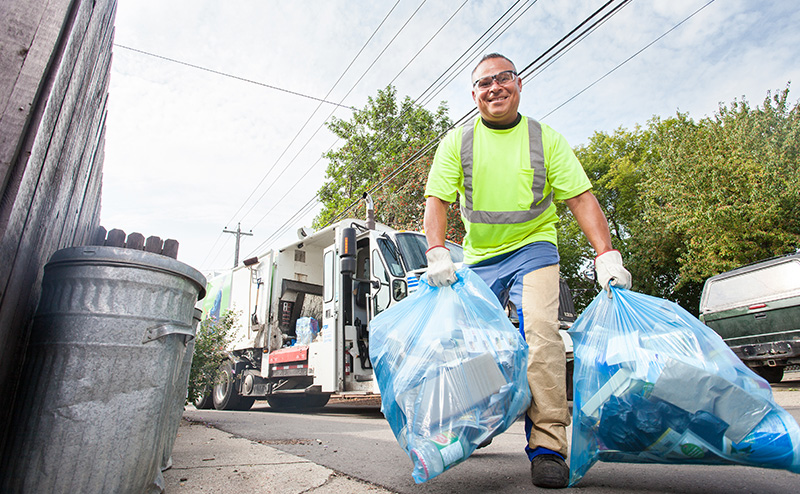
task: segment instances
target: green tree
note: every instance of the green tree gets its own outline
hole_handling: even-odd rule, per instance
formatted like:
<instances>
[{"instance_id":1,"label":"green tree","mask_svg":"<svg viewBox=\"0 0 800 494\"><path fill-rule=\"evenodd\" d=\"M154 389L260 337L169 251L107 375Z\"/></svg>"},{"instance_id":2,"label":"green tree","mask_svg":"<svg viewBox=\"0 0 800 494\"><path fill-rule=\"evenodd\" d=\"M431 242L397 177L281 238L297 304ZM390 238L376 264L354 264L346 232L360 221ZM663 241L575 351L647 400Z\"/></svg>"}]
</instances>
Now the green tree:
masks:
<instances>
[{"instance_id":1,"label":"green tree","mask_svg":"<svg viewBox=\"0 0 800 494\"><path fill-rule=\"evenodd\" d=\"M419 150L405 153L400 157L400 165L388 163L381 167L380 173L381 181L388 178L382 186L373 193L376 204L376 219L395 228L419 231L423 231L423 224L425 205L424 191L428 174L433 158L433 151L424 152ZM460 217L458 202L454 202L447 210L447 229L445 233L448 240L461 244L465 233L465 229ZM396 167L406 163L409 164L402 173L395 174Z\"/></svg>"},{"instance_id":2,"label":"green tree","mask_svg":"<svg viewBox=\"0 0 800 494\"><path fill-rule=\"evenodd\" d=\"M593 181L595 194L608 218L614 244L623 253L637 291L673 300L696 314L703 282L710 276L762 259L796 250L800 245L800 172L798 165L800 150L800 108L788 104L788 89L773 95L769 92L762 107L753 108L744 100L721 106L715 115L696 122L684 113L665 119L654 117L645 129L637 127L631 132L620 128L612 135L597 132L586 146L577 148L576 153ZM579 272L590 265L592 252L567 209L563 205L559 207L562 269L570 284L585 290L586 283ZM580 308L586 305L587 298L575 301Z\"/></svg>"},{"instance_id":3,"label":"green tree","mask_svg":"<svg viewBox=\"0 0 800 494\"><path fill-rule=\"evenodd\" d=\"M633 230L641 210L637 205L639 201L639 186L644 166L650 158L650 148L648 144L648 134L637 126L634 130L618 129L612 134L597 132L590 138L588 145L576 147L575 151L593 185L593 191L608 220L613 246L621 252L636 280L636 274L631 263L631 241ZM559 225L559 250L561 258L561 273L572 289L577 309L582 310L593 298L599 289L592 279L587 279L586 273L592 269L595 253L565 203L558 203Z\"/></svg>"},{"instance_id":4,"label":"green tree","mask_svg":"<svg viewBox=\"0 0 800 494\"><path fill-rule=\"evenodd\" d=\"M326 183L317 191L324 208L313 222L316 229L326 224L347 207L362 198L363 194L400 167L407 164L403 171L387 182L372 196L376 203L376 219L396 227L407 227L419 224L424 204L422 193L430 162L439 138L452 124L447 114L447 106L443 101L434 113L415 103L408 97L398 104L395 87L389 85L374 98L370 97L364 108L354 112L350 120L333 119L327 127L345 143L341 147L324 155L329 162L326 172Z\"/></svg>"},{"instance_id":5,"label":"green tree","mask_svg":"<svg viewBox=\"0 0 800 494\"><path fill-rule=\"evenodd\" d=\"M209 393L213 386L220 366L227 357L226 349L231 340L236 325L237 313L229 310L224 312L219 319L208 318L201 321L194 339L194 349L189 380L187 402L192 402Z\"/></svg>"},{"instance_id":6,"label":"green tree","mask_svg":"<svg viewBox=\"0 0 800 494\"><path fill-rule=\"evenodd\" d=\"M660 235L673 252L678 267L674 287L676 291L693 286L697 295L703 281L710 276L762 259L794 251L800 246L800 139L800 107L788 105L788 88L775 94L768 93L761 107L752 108L744 99L720 107L717 113L696 123L685 115L666 120L654 119L651 126L659 159L653 162L642 188L642 220L648 231L644 239L648 247L655 247Z\"/></svg>"}]
</instances>

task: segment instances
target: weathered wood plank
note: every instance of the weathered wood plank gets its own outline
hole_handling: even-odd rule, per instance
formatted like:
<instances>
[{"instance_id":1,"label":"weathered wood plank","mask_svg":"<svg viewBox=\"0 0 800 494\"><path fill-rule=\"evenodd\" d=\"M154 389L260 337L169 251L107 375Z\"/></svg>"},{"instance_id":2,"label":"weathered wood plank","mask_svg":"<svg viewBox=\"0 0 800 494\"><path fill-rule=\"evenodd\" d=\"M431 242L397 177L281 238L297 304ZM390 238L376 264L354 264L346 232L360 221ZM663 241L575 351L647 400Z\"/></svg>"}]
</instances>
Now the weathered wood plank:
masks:
<instances>
[{"instance_id":1,"label":"weathered wood plank","mask_svg":"<svg viewBox=\"0 0 800 494\"><path fill-rule=\"evenodd\" d=\"M126 232L120 229L113 229L109 231L104 244L105 246L114 247L120 247L120 248L125 246Z\"/></svg>"},{"instance_id":2,"label":"weathered wood plank","mask_svg":"<svg viewBox=\"0 0 800 494\"><path fill-rule=\"evenodd\" d=\"M10 145L0 144L0 168L0 180L15 187L5 196L11 199L0 206L0 435L4 434L15 377L40 289L42 267L54 250L74 240L80 229L81 243L90 238L98 224L104 143L103 143L110 44L116 0L49 0L36 34L6 106L27 95L32 104L24 125L5 113L0 118L0 140ZM73 203L81 205L72 209L77 221L63 211ZM34 97L29 97L31 79L36 89ZM56 16L52 12L59 4L64 10ZM38 81L35 68L37 60L40 65ZM15 126L18 130L16 135L7 129ZM11 161L3 157L12 153Z\"/></svg>"},{"instance_id":3,"label":"weathered wood plank","mask_svg":"<svg viewBox=\"0 0 800 494\"><path fill-rule=\"evenodd\" d=\"M87 57L94 52L91 18L104 19L103 12L94 12L94 5L86 0L79 6L61 58L62 64L56 74L56 82L48 102L48 110L45 114L53 122L41 128L49 132L40 135L24 175L27 179L21 183L4 238L0 242L0 264L13 267L17 256L30 256L43 253L43 263L55 249L49 244L50 236L55 234L58 239L63 221L63 202L67 192L61 185L65 174L74 164L67 160L75 138L80 139L86 131L82 126L79 102L86 91L85 81ZM10 271L0 267L0 287L4 285ZM6 293L0 289L0 304ZM46 217L46 221L38 221L41 215ZM16 249L10 248L16 240Z\"/></svg>"},{"instance_id":4,"label":"weathered wood plank","mask_svg":"<svg viewBox=\"0 0 800 494\"><path fill-rule=\"evenodd\" d=\"M144 250L145 246L145 238L143 234L135 232L128 235L127 240L125 246L129 249L140 250Z\"/></svg>"},{"instance_id":5,"label":"weathered wood plank","mask_svg":"<svg viewBox=\"0 0 800 494\"><path fill-rule=\"evenodd\" d=\"M105 126L101 124L101 133L93 155L91 161L90 179L87 185L86 192L78 219L78 228L73 245L85 245L91 237L94 230L100 223L102 182L102 171L104 159L105 131Z\"/></svg>"},{"instance_id":6,"label":"weathered wood plank","mask_svg":"<svg viewBox=\"0 0 800 494\"><path fill-rule=\"evenodd\" d=\"M146 239L145 247L145 251L160 254L163 247L163 243L161 238L157 236L151 236Z\"/></svg>"},{"instance_id":7,"label":"weathered wood plank","mask_svg":"<svg viewBox=\"0 0 800 494\"><path fill-rule=\"evenodd\" d=\"M179 244L177 240L172 239L168 239L164 241L164 245L161 254L165 256L170 257L174 259L177 259Z\"/></svg>"},{"instance_id":8,"label":"weathered wood plank","mask_svg":"<svg viewBox=\"0 0 800 494\"><path fill-rule=\"evenodd\" d=\"M58 208L64 212L64 222L55 245L56 249L74 245L74 238L76 223L90 170L89 159L93 152L96 137L99 133L99 126L102 120L108 89L108 76L110 69L112 38L113 30L109 19L113 18L114 9L110 8L105 12L95 13L86 36L89 40L96 40L90 50L83 50L81 65L86 65L85 74L81 83L81 93L72 114L81 116L76 129L69 129L68 140L72 142L66 146L66 151L59 160L62 163L74 164L70 188L64 188L65 195L63 199L64 205Z\"/></svg>"},{"instance_id":9,"label":"weathered wood plank","mask_svg":"<svg viewBox=\"0 0 800 494\"><path fill-rule=\"evenodd\" d=\"M19 0L3 3L3 26L15 26L4 31L0 44L3 48L0 52L3 57L0 67L3 77L0 88L0 150L0 191L13 200L8 187L14 166L27 149L20 137L25 134L34 135L41 116L42 107L34 102L42 99L36 95L49 93L48 83L52 82L46 75L58 58L56 46L63 29L70 19L69 12L73 0L52 0L44 2L30 2ZM5 221L4 208L0 206L0 234L3 233Z\"/></svg>"}]
</instances>

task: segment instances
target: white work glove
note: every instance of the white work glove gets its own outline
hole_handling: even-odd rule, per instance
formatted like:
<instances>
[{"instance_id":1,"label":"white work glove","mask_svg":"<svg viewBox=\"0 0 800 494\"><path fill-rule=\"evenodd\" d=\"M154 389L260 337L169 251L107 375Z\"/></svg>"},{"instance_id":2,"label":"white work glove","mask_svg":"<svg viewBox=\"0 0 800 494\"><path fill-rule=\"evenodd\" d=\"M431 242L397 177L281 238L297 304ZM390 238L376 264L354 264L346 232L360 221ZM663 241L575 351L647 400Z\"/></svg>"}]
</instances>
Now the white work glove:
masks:
<instances>
[{"instance_id":1,"label":"white work glove","mask_svg":"<svg viewBox=\"0 0 800 494\"><path fill-rule=\"evenodd\" d=\"M449 286L457 280L455 272L455 266L450 256L450 251L445 247L440 245L429 248L426 252L426 256L428 264L427 277L428 275L428 283L433 286L440 287Z\"/></svg>"},{"instance_id":2,"label":"white work glove","mask_svg":"<svg viewBox=\"0 0 800 494\"><path fill-rule=\"evenodd\" d=\"M617 287L626 289L630 289L632 285L632 280L630 272L623 267L622 258L620 252L616 250L609 250L596 257L595 262L595 268L597 280L601 287L610 293L609 285L612 284Z\"/></svg>"}]
</instances>

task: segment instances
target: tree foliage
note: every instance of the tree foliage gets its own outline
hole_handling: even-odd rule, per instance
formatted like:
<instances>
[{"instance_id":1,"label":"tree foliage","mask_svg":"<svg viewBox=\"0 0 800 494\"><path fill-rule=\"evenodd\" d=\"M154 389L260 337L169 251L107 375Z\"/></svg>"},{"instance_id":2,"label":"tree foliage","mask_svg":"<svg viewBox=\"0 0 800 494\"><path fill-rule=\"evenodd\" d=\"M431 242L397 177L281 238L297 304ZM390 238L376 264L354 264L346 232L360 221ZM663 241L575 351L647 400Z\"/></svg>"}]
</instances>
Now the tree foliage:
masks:
<instances>
[{"instance_id":1,"label":"tree foliage","mask_svg":"<svg viewBox=\"0 0 800 494\"><path fill-rule=\"evenodd\" d=\"M800 247L800 169L798 161L800 150L800 108L788 104L788 88L775 94L768 93L761 107L752 108L744 99L728 106L721 104L717 113L696 122L684 113L665 119L653 118L645 129L618 130L612 135L596 132L587 146L575 150L594 183L594 191L608 217L615 246L621 251L632 274L635 290L676 301L697 314L702 283L710 276L762 259L794 251ZM592 252L567 210L561 207L562 269L573 284L584 283L573 266L586 266L591 260ZM584 306L588 300L584 297L577 305Z\"/></svg>"},{"instance_id":2,"label":"tree foliage","mask_svg":"<svg viewBox=\"0 0 800 494\"><path fill-rule=\"evenodd\" d=\"M376 205L376 219L393 227L421 229L421 219L424 208L424 186L431 160L440 137L452 124L447 114L447 106L443 101L434 113L415 103L408 97L398 104L395 87L389 85L374 98L370 97L365 107L354 112L350 120L333 119L327 127L344 142L342 146L323 155L329 161L325 183L317 193L324 208L314 221L314 226L318 228L326 224L347 207L361 199L364 193L374 187L378 182L393 176L372 195ZM358 207L350 215L363 211L363 206ZM401 173L394 173L400 166L406 166Z\"/></svg>"},{"instance_id":3,"label":"tree foliage","mask_svg":"<svg viewBox=\"0 0 800 494\"><path fill-rule=\"evenodd\" d=\"M197 330L194 341L194 349L189 380L187 401L191 403L205 394L209 393L214 384L219 367L227 357L226 347L230 343L235 328L237 315L234 311L227 310L223 313L219 319L208 318L201 321Z\"/></svg>"},{"instance_id":4,"label":"tree foliage","mask_svg":"<svg viewBox=\"0 0 800 494\"><path fill-rule=\"evenodd\" d=\"M655 117L643 126L616 129L613 133L597 132L575 152L593 183L593 191L608 219L614 246L621 251L637 291L669 299L696 313L703 282L711 276L754 261L798 250L800 240L800 106L788 103L788 89L768 93L761 106L752 107L744 98L729 105L721 104L716 114L696 121L682 112L668 118ZM395 89L389 85L348 121L334 120L328 127L346 142L342 147L325 155L330 161L327 173L328 182L319 192L325 208L314 223L320 227L380 182L373 193L377 220L400 229L422 230L425 183L438 139L451 125L444 102L432 113L406 99L398 105ZM599 289L585 274L591 271L594 253L567 207L558 203L561 271L576 294L577 309L587 306ZM448 210L448 239L461 243L464 232L456 204ZM349 214L363 217L363 205Z\"/></svg>"}]
</instances>

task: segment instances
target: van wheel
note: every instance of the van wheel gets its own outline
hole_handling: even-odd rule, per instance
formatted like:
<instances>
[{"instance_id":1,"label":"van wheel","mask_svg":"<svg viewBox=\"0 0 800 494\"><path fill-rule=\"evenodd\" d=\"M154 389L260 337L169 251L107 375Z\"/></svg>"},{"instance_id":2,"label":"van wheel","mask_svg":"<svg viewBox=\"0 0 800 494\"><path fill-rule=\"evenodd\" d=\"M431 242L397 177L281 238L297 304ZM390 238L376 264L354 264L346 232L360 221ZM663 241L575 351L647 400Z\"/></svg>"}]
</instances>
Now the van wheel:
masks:
<instances>
[{"instance_id":1,"label":"van wheel","mask_svg":"<svg viewBox=\"0 0 800 494\"><path fill-rule=\"evenodd\" d=\"M760 366L752 368L754 371L768 382L772 384L781 382L783 378L784 372L784 367L778 367Z\"/></svg>"},{"instance_id":2,"label":"van wheel","mask_svg":"<svg viewBox=\"0 0 800 494\"><path fill-rule=\"evenodd\" d=\"M241 397L236 390L233 366L230 361L226 361L220 366L212 394L213 404L215 409L220 410L236 410L245 411L250 409L256 399L252 397Z\"/></svg>"},{"instance_id":3,"label":"van wheel","mask_svg":"<svg viewBox=\"0 0 800 494\"><path fill-rule=\"evenodd\" d=\"M329 400L330 395L326 394L314 394L310 395L300 394L275 394L267 396L267 400L271 408L278 410L303 410L321 408L325 406Z\"/></svg>"}]
</instances>

